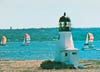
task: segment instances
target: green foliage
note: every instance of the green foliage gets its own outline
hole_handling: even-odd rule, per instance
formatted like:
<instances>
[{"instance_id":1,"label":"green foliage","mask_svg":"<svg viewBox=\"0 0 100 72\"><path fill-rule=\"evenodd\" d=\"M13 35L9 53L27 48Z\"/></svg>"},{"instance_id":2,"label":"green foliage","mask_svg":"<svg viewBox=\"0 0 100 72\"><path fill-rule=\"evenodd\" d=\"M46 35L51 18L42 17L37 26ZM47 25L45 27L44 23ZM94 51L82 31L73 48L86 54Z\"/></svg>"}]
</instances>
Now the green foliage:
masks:
<instances>
[{"instance_id":1,"label":"green foliage","mask_svg":"<svg viewBox=\"0 0 100 72\"><path fill-rule=\"evenodd\" d=\"M71 65L67 65L61 62L57 62L48 60L49 61L45 61L39 66L43 69L74 69L74 66L70 64Z\"/></svg>"},{"instance_id":2,"label":"green foliage","mask_svg":"<svg viewBox=\"0 0 100 72\"><path fill-rule=\"evenodd\" d=\"M42 28L36 29L33 28L29 29L11 29L13 30L7 29L1 29L0 32L0 39L1 41L1 37L4 35L7 36L9 42L10 41L16 41L14 42L19 41L23 41L24 37L25 32L26 33L29 33L31 37L31 41L45 41L49 40L50 41L54 40L58 40L59 34L58 28ZM96 39L94 39L95 41L100 40L100 35L99 37L100 33L100 28L72 28L71 32L72 31L74 41L85 41L87 33L90 32L94 34L94 38Z\"/></svg>"}]
</instances>

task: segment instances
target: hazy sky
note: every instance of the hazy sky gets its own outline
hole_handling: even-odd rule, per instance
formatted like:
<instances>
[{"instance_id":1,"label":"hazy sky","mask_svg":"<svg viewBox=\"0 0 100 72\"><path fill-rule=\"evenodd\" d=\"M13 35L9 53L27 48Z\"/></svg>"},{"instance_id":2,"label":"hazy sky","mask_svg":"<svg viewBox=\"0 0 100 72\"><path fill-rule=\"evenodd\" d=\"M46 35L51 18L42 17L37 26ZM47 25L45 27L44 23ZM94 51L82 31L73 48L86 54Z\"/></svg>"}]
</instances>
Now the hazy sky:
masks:
<instances>
[{"instance_id":1,"label":"hazy sky","mask_svg":"<svg viewBox=\"0 0 100 72\"><path fill-rule=\"evenodd\" d=\"M10 28L11 25L14 28L33 28L37 27L35 28L50 27L57 27L58 25L58 23L59 17L63 15L63 12L66 12L67 14L71 19L72 23L72 27L100 27L100 0L0 0L0 29L6 28Z\"/></svg>"}]
</instances>

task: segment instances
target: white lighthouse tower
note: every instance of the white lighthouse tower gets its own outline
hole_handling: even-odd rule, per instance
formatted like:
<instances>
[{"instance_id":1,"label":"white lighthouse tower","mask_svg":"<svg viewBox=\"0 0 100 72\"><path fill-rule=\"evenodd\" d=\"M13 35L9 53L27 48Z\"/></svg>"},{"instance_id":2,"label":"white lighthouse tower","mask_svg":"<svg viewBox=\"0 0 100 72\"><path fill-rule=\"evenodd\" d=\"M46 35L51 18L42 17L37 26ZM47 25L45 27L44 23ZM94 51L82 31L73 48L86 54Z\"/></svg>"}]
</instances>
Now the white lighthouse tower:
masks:
<instances>
[{"instance_id":1,"label":"white lighthouse tower","mask_svg":"<svg viewBox=\"0 0 100 72\"><path fill-rule=\"evenodd\" d=\"M59 34L58 47L56 54L56 56L55 61L62 62L66 64L73 64L75 68L76 66L77 68L79 59L78 56L78 49L73 47L75 46L74 45L72 37L71 28L71 21L69 17L65 17L66 15L66 13L64 13L64 16L60 17L59 22Z\"/></svg>"}]
</instances>

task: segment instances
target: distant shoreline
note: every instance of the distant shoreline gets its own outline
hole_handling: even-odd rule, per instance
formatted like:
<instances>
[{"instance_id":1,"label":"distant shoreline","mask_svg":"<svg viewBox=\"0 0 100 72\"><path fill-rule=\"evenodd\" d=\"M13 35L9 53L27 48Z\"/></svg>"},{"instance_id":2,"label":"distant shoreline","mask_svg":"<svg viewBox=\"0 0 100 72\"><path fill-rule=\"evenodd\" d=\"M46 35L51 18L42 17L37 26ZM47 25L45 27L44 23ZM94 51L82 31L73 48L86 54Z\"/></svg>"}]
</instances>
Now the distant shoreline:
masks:
<instances>
[{"instance_id":1,"label":"distant shoreline","mask_svg":"<svg viewBox=\"0 0 100 72\"><path fill-rule=\"evenodd\" d=\"M31 38L31 41L49 41L58 40L59 36L59 33L58 28L30 28L26 29L0 29L0 38L4 35L8 38L8 42L20 42L18 41L22 42L24 38L24 34L26 33L30 34ZM72 28L72 32L74 41L85 41L86 40L86 36L88 32L94 33L93 34L95 38L94 41L100 41L100 35L99 37L100 33L100 28Z\"/></svg>"},{"instance_id":2,"label":"distant shoreline","mask_svg":"<svg viewBox=\"0 0 100 72\"><path fill-rule=\"evenodd\" d=\"M1 30L21 30L34 29L52 29L57 28L58 29L60 27L50 27L46 28L48 27L45 27L41 28L11 28L13 29L7 28L8 29L4 28L6 29L0 29ZM100 29L100 27L72 27L72 29Z\"/></svg>"}]
</instances>

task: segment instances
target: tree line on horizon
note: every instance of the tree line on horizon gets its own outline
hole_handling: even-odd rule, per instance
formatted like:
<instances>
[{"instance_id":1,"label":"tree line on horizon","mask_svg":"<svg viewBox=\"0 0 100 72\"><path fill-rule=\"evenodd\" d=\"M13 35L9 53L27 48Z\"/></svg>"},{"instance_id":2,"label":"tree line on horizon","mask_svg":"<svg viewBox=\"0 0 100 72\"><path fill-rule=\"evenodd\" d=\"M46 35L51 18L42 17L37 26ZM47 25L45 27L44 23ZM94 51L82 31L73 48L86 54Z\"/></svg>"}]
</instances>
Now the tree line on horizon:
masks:
<instances>
[{"instance_id":1,"label":"tree line on horizon","mask_svg":"<svg viewBox=\"0 0 100 72\"><path fill-rule=\"evenodd\" d=\"M33 28L29 28L31 29L10 29L12 30L8 29L0 29L0 40L4 34L8 39L8 41L17 41L15 42L19 41L23 41L24 37L25 32L26 33L29 33L31 37L31 40L34 41L49 41L47 40L51 41L54 40L58 40L59 35L58 28L37 28L39 29ZM99 37L100 33L100 28L72 28L73 39L76 41L84 41L86 38L87 33L89 32L93 33L95 39L93 40L98 41L100 40L100 35Z\"/></svg>"}]
</instances>

